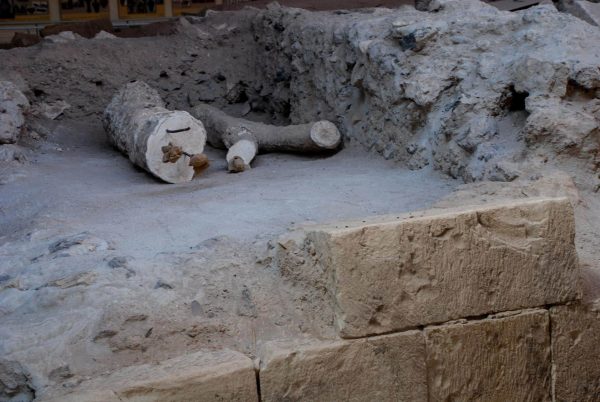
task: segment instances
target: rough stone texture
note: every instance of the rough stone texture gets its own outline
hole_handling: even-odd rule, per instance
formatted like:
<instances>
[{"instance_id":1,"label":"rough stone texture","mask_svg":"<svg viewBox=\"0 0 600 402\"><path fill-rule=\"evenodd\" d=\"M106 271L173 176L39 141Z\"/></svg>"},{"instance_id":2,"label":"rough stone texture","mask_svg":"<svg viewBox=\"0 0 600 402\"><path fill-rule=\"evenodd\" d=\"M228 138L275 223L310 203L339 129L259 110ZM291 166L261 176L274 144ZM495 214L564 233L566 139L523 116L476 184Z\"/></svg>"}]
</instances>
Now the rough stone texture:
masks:
<instances>
[{"instance_id":1,"label":"rough stone texture","mask_svg":"<svg viewBox=\"0 0 600 402\"><path fill-rule=\"evenodd\" d=\"M544 310L525 311L517 315L425 328L427 355L427 369L429 396L429 401L551 401L551 361L548 311Z\"/></svg>"},{"instance_id":2,"label":"rough stone texture","mask_svg":"<svg viewBox=\"0 0 600 402\"><path fill-rule=\"evenodd\" d=\"M597 300L595 304L583 305L554 306L550 311L552 331L552 352L554 367L554 386L555 398L556 402L569 401L597 401L600 394L600 352L598 346L600 342L600 311Z\"/></svg>"},{"instance_id":3,"label":"rough stone texture","mask_svg":"<svg viewBox=\"0 0 600 402\"><path fill-rule=\"evenodd\" d=\"M565 133L560 127L563 116L570 116L567 128L573 131L568 154L598 161L599 149L597 101L593 93L600 87L600 54L589 50L589 44L600 41L600 31L570 15L558 12L551 3L512 13L472 0L436 0L427 5L429 12L421 12L407 6L397 10L379 9L361 12L313 13L300 10L273 7L257 15L253 27L256 39L265 53L257 60L265 74L263 93L271 96L271 103L289 111L292 122L326 119L336 122L344 135L382 154L385 158L399 161L414 169L430 165L451 175L470 181L485 180L512 181L552 154L561 154L565 149L554 145Z\"/></svg>"},{"instance_id":4,"label":"rough stone texture","mask_svg":"<svg viewBox=\"0 0 600 402\"><path fill-rule=\"evenodd\" d=\"M24 115L28 110L30 106L29 102L25 96L16 85L9 81L0 81L0 144L15 143L18 139L24 129L25 121Z\"/></svg>"},{"instance_id":5,"label":"rough stone texture","mask_svg":"<svg viewBox=\"0 0 600 402\"><path fill-rule=\"evenodd\" d=\"M557 3L558 8L562 11L567 12L591 24L596 26L600 25L600 6L597 1L593 2L582 0L558 0Z\"/></svg>"},{"instance_id":6,"label":"rough stone texture","mask_svg":"<svg viewBox=\"0 0 600 402\"><path fill-rule=\"evenodd\" d=\"M261 395L262 401L406 401L416 402L427 400L424 341L422 331L407 332L352 341L317 341L313 343L272 342L266 345L260 372Z\"/></svg>"},{"instance_id":7,"label":"rough stone texture","mask_svg":"<svg viewBox=\"0 0 600 402\"><path fill-rule=\"evenodd\" d=\"M18 362L0 359L0 401L28 402L34 399L35 393L31 383L31 379L29 373Z\"/></svg>"},{"instance_id":8,"label":"rough stone texture","mask_svg":"<svg viewBox=\"0 0 600 402\"><path fill-rule=\"evenodd\" d=\"M198 352L161 362L155 365L151 364L129 367L118 371L106 377L92 380L67 394L46 396L41 401L68 402L157 401L163 402L200 401L257 401L256 377L252 361L241 353L225 350L214 352Z\"/></svg>"},{"instance_id":9,"label":"rough stone texture","mask_svg":"<svg viewBox=\"0 0 600 402\"><path fill-rule=\"evenodd\" d=\"M320 285L327 288L333 300L337 327L342 337L358 337L484 314L533 307L577 299L580 295L578 262L574 242L574 221L572 207L567 199L539 199L530 201L436 213L425 212L416 217L410 216L381 218L380 222L352 223L318 227L307 233L308 242L303 246L314 249L315 258L321 262Z\"/></svg>"}]
</instances>

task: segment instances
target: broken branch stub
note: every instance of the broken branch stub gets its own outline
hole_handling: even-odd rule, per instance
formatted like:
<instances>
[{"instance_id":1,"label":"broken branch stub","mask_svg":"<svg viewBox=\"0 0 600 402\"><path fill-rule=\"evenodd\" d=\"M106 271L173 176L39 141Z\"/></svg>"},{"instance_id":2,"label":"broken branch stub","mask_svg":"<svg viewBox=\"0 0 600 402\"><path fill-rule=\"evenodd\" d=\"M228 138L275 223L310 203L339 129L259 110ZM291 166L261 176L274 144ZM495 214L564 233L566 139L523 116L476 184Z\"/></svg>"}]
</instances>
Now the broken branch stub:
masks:
<instances>
[{"instance_id":1,"label":"broken branch stub","mask_svg":"<svg viewBox=\"0 0 600 402\"><path fill-rule=\"evenodd\" d=\"M341 143L341 134L335 125L327 120L296 125L278 126L264 124L230 116L215 107L201 103L192 110L192 114L204 123L208 136L208 141L212 146L229 150L226 157L230 171L239 172L247 169L257 153L278 152L290 152L310 154L329 152L337 150Z\"/></svg>"},{"instance_id":2,"label":"broken branch stub","mask_svg":"<svg viewBox=\"0 0 600 402\"><path fill-rule=\"evenodd\" d=\"M194 177L195 167L190 163L193 156L202 153L206 140L206 131L202 123L184 111L169 111L157 91L142 81L134 81L121 88L104 111L103 122L109 141L135 164L168 183L177 183L189 181Z\"/></svg>"}]
</instances>

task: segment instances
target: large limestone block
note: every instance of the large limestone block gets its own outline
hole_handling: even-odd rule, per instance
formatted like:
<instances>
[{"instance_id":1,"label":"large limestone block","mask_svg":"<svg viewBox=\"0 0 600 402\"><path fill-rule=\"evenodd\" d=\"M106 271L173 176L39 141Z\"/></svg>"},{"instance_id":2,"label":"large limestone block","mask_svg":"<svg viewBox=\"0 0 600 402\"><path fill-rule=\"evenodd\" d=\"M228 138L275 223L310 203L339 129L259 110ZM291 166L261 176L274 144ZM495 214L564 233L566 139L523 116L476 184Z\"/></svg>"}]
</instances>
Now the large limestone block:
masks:
<instances>
[{"instance_id":1,"label":"large limestone block","mask_svg":"<svg viewBox=\"0 0 600 402\"><path fill-rule=\"evenodd\" d=\"M552 330L552 345L553 361L555 369L555 398L556 402L569 401L599 401L600 394L600 309L593 305L570 305L553 307L550 311Z\"/></svg>"},{"instance_id":2,"label":"large limestone block","mask_svg":"<svg viewBox=\"0 0 600 402\"><path fill-rule=\"evenodd\" d=\"M429 401L485 401L489 402L522 401L551 401L551 369L549 319L547 310L524 311L517 315L500 318L489 318L481 320L425 328L429 397Z\"/></svg>"},{"instance_id":3,"label":"large limestone block","mask_svg":"<svg viewBox=\"0 0 600 402\"><path fill-rule=\"evenodd\" d=\"M106 377L92 380L67 395L55 395L41 400L56 402L111 402L124 401L147 402L222 401L258 401L255 373L253 363L249 358L240 353L227 350L213 352L199 352L161 362L155 365L151 364L129 367L118 371Z\"/></svg>"},{"instance_id":4,"label":"large limestone block","mask_svg":"<svg viewBox=\"0 0 600 402\"><path fill-rule=\"evenodd\" d=\"M263 402L274 401L406 401L415 402L427 400L424 341L422 331L409 331L402 333L375 337L352 341L316 341L312 343L297 344L286 342L272 342L266 345L261 365L260 376L261 397Z\"/></svg>"},{"instance_id":5,"label":"large limestone block","mask_svg":"<svg viewBox=\"0 0 600 402\"><path fill-rule=\"evenodd\" d=\"M534 307L577 299L580 295L577 257L574 245L574 225L573 210L567 199L538 199L530 201L438 212L426 212L405 216L381 218L376 221L317 227L308 231L303 247L311 249L318 263L322 283L333 299L337 327L342 337L359 337L485 314ZM295 267L282 267L282 271L306 268L306 264ZM286 246L279 254L288 253L292 248ZM283 263L293 260L279 257Z\"/></svg>"}]
</instances>

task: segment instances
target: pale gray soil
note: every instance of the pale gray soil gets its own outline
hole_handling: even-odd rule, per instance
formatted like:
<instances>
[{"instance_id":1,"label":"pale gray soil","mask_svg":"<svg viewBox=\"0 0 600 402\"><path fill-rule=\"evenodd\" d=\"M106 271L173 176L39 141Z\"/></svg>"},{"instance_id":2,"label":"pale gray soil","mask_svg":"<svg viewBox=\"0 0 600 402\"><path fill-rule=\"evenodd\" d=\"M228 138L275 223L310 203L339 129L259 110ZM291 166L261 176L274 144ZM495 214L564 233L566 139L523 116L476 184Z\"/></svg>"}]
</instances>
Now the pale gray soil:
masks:
<instances>
[{"instance_id":1,"label":"pale gray soil","mask_svg":"<svg viewBox=\"0 0 600 402\"><path fill-rule=\"evenodd\" d=\"M155 250L159 240L161 250L182 250L214 236L226 236L247 241L257 236L271 237L296 224L337 220L405 211L425 207L446 194L460 182L429 170L413 171L399 168L377 156L352 147L330 157L307 157L285 154L271 154L259 156L251 171L241 174L227 174L223 151L210 149L211 168L189 184L165 185L137 168L107 144L101 127L68 121L58 123L55 133L44 146L44 151L36 156L36 164L22 168L28 177L3 186L2 211L20 211L18 216L6 213L0 234L10 237L15 231L27 231L41 223L66 225L75 232L93 229L95 235L113 242L134 256L143 256Z\"/></svg>"},{"instance_id":2,"label":"pale gray soil","mask_svg":"<svg viewBox=\"0 0 600 402\"><path fill-rule=\"evenodd\" d=\"M13 179L1 187L0 271L4 276L0 293L0 350L6 359L19 361L31 371L39 391L54 381L73 385L85 378L117 367L175 356L191 349L229 347L254 355L257 345L265 340L309 335L325 337L333 336L329 307L309 297L315 292L285 281L271 262L275 241L280 234L304 224L395 213L425 208L449 193L459 182L429 170L411 171L351 145L334 156L321 158L279 154L259 155L251 171L239 174L227 174L223 151L209 150L212 165L202 176L187 184L167 185L136 169L127 159L107 145L101 126L67 120L53 122L55 129L35 153L31 164L13 164L7 175ZM68 372L56 379L56 369Z\"/></svg>"},{"instance_id":3,"label":"pale gray soil","mask_svg":"<svg viewBox=\"0 0 600 402\"><path fill-rule=\"evenodd\" d=\"M465 22L462 9L447 11L448 24L438 13L422 14L410 9L318 14L275 9L267 12L221 13L179 22L179 34L168 37L104 40L79 40L58 44L46 42L29 48L1 51L0 76L21 86L36 109L63 101L71 105L56 121L27 116L30 133L17 145L0 146L0 357L20 363L37 395L125 366L164 359L200 349L230 348L254 357L261 342L274 339L334 337L331 306L322 291L280 273L274 260L278 237L302 225L459 205L481 205L495 200L568 195L576 209L578 250L581 259L587 300L600 297L600 211L598 163L600 115L598 62L600 53L589 51L578 38L600 38L600 32L544 7L521 14L499 14L494 8L475 9L481 14L473 24ZM156 87L171 109L187 110L204 101L238 116L249 109L248 118L280 124L326 118L336 122L352 142L334 156L259 155L248 173L227 174L223 151L208 149L212 167L190 183L168 186L138 168L107 144L99 117L119 86L138 78ZM435 27L438 36L417 37L424 50L403 49L405 39ZM523 68L539 62L547 76L536 79ZM345 35L322 33L334 28ZM556 33L557 21L566 28Z\"/></svg>"}]
</instances>

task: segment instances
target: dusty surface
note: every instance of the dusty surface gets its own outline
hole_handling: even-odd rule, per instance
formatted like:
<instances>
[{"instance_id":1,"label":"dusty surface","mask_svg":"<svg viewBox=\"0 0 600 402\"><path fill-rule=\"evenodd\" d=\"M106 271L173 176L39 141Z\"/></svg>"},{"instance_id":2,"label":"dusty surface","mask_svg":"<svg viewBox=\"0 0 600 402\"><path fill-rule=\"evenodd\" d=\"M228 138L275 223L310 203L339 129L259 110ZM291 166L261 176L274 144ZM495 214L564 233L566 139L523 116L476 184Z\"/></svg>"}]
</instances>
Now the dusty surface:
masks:
<instances>
[{"instance_id":1,"label":"dusty surface","mask_svg":"<svg viewBox=\"0 0 600 402\"><path fill-rule=\"evenodd\" d=\"M211 151L212 166L202 177L183 185L165 185L130 164L128 160L107 145L101 126L65 121L56 122L56 128L36 153L31 164L18 166L18 177L2 187L2 222L1 271L4 275L0 292L2 352L5 358L22 362L33 373L39 393L51 372L62 367L65 374L51 380L70 383L118 367L176 356L188 349L230 347L254 357L258 343L271 339L333 335L331 312L317 300L306 299L307 290L283 280L271 262L276 236L304 223L329 221L405 211L429 205L450 192L459 183L430 171L411 172L358 149L349 148L327 159L282 155L259 156L253 169L241 175L227 174L223 151Z\"/></svg>"},{"instance_id":2,"label":"dusty surface","mask_svg":"<svg viewBox=\"0 0 600 402\"><path fill-rule=\"evenodd\" d=\"M72 387L87 378L125 366L162 360L192 351L227 347L253 358L265 340L335 337L332 306L323 302L323 292L280 272L275 257L276 238L297 226L424 209L544 196L568 196L575 207L577 249L584 271L587 300L600 296L600 218L597 101L600 30L546 7L511 14L471 3L470 21L458 7L431 13L418 13L412 9L313 14L285 9L210 14L205 18L179 21L175 35L151 38L45 41L33 47L1 51L0 77L14 82L29 97L33 112L27 119L28 131L16 145L0 145L0 356L17 364L0 364L2 370L10 369L24 393L42 395L58 387ZM208 150L212 165L202 176L187 184L164 185L136 167L107 144L99 116L118 88L133 79L143 79L155 86L171 109L189 110L199 102L211 103L233 115L275 124L304 122L326 117L337 123L345 136L346 149L328 158L260 154L251 171L238 175L227 174L223 151ZM543 79L533 79L538 66L544 72Z\"/></svg>"}]
</instances>

